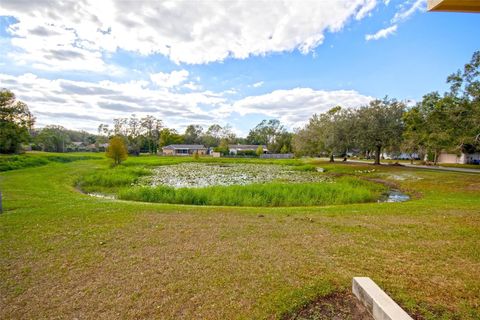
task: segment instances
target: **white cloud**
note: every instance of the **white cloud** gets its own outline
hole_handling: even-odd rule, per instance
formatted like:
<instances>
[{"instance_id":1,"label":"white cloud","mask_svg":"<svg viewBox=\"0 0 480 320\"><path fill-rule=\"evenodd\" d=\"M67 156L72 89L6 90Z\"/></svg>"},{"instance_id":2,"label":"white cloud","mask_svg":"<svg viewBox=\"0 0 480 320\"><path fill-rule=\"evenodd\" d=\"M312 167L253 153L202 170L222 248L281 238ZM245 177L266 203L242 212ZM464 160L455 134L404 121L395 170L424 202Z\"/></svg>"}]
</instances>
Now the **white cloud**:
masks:
<instances>
[{"instance_id":1,"label":"white cloud","mask_svg":"<svg viewBox=\"0 0 480 320\"><path fill-rule=\"evenodd\" d=\"M386 38L390 35L395 33L397 29L398 25L394 25L380 30L374 34L368 34L364 37L367 41L374 40L378 40L382 38Z\"/></svg>"},{"instance_id":2,"label":"white cloud","mask_svg":"<svg viewBox=\"0 0 480 320\"><path fill-rule=\"evenodd\" d=\"M52 80L38 77L32 74L25 74L18 77L0 73L0 82L4 88L12 90L20 100L25 101L38 120L36 126L44 126L48 124L59 124L72 129L82 129L94 132L100 123L110 123L114 118L127 117L134 112L139 117L150 114L162 119L169 125L178 128L190 123L209 124L215 120L214 116L200 107L204 105L220 108L226 101L221 95L209 91L185 93L177 93L164 90L155 90L149 89L150 82L144 81L133 81L122 83L109 81L91 82L60 79Z\"/></svg>"},{"instance_id":3,"label":"white cloud","mask_svg":"<svg viewBox=\"0 0 480 320\"><path fill-rule=\"evenodd\" d=\"M229 119L236 118L244 126L249 124L247 115L257 114L278 119L292 128L297 127L305 123L312 114L326 111L334 106L355 107L366 104L373 98L351 90L324 91L307 88L297 88L286 90L276 90L268 94L246 97L239 100L229 100L224 97L224 92L218 93L209 91L181 93L159 89L153 91L148 81L133 81L122 83L109 81L91 82L60 79L52 80L38 77L32 73L19 76L0 74L0 82L2 86L13 91L19 99L25 102L37 118L37 128L50 124L57 124L74 129L81 129L94 132L100 123L111 123L112 119L129 116L133 113L140 117L150 114L162 119L169 126L180 129L191 123L207 126L213 123L225 123Z\"/></svg>"},{"instance_id":4,"label":"white cloud","mask_svg":"<svg viewBox=\"0 0 480 320\"><path fill-rule=\"evenodd\" d=\"M392 20L392 23L396 23L401 21L405 21L407 19L416 12L419 11L425 11L426 9L426 0L415 0L413 1L409 1L405 4L401 6L401 8L394 16ZM408 5L411 4L408 8L407 4Z\"/></svg>"},{"instance_id":5,"label":"white cloud","mask_svg":"<svg viewBox=\"0 0 480 320\"><path fill-rule=\"evenodd\" d=\"M292 128L303 125L314 113L322 113L338 105L345 107L357 107L368 103L374 98L364 95L352 90L340 90L332 91L316 90L309 88L295 88L287 90L276 90L267 94L255 96L250 96L237 101L230 105L221 107L217 112L224 113L237 113L243 116L249 114L259 114L278 119Z\"/></svg>"},{"instance_id":6,"label":"white cloud","mask_svg":"<svg viewBox=\"0 0 480 320\"><path fill-rule=\"evenodd\" d=\"M382 38L386 38L390 35L394 34L397 30L398 24L406 20L416 12L419 11L426 11L426 0L410 0L405 3L399 5L399 9L391 20L392 25L389 27L380 30L374 34L368 34L364 37L367 41L374 40L378 40ZM385 5L389 5L389 1L384 1Z\"/></svg>"},{"instance_id":7,"label":"white cloud","mask_svg":"<svg viewBox=\"0 0 480 320\"><path fill-rule=\"evenodd\" d=\"M177 71L173 71L170 73L165 73L161 72L152 74L150 76L151 81L153 82L160 87L168 88L172 88L181 84L187 80L189 76L189 72L186 70L179 70Z\"/></svg>"},{"instance_id":8,"label":"white cloud","mask_svg":"<svg viewBox=\"0 0 480 320\"><path fill-rule=\"evenodd\" d=\"M262 81L258 82L255 83L251 85L256 88L260 87L265 83Z\"/></svg>"},{"instance_id":9,"label":"white cloud","mask_svg":"<svg viewBox=\"0 0 480 320\"><path fill-rule=\"evenodd\" d=\"M364 18L366 16L376 7L377 3L377 1L375 0L369 0L367 1L366 1L364 6L358 11L355 17L356 20L360 20Z\"/></svg>"},{"instance_id":10,"label":"white cloud","mask_svg":"<svg viewBox=\"0 0 480 320\"><path fill-rule=\"evenodd\" d=\"M229 57L243 59L253 55L263 55L274 52L298 50L305 55L323 42L325 31L334 32L341 30L350 18L362 19L375 8L377 0L327 0L306 2L296 1L202 1L193 3L187 0L174 2L144 1L85 0L81 1L31 1L3 0L0 5L0 15L14 17L19 21L8 29L13 37L12 44L24 50L23 54L13 57L47 69L58 64L62 68L97 70L107 68L102 62L102 54L114 52L119 49L147 55L157 53L168 56L173 62L195 64L224 60Z\"/></svg>"},{"instance_id":11,"label":"white cloud","mask_svg":"<svg viewBox=\"0 0 480 320\"><path fill-rule=\"evenodd\" d=\"M225 90L221 93L224 95L235 95L239 93L239 91L237 89L233 88Z\"/></svg>"},{"instance_id":12,"label":"white cloud","mask_svg":"<svg viewBox=\"0 0 480 320\"><path fill-rule=\"evenodd\" d=\"M191 90L194 91L200 90L203 87L200 84L192 82L191 80L190 82L183 84L183 87Z\"/></svg>"}]
</instances>

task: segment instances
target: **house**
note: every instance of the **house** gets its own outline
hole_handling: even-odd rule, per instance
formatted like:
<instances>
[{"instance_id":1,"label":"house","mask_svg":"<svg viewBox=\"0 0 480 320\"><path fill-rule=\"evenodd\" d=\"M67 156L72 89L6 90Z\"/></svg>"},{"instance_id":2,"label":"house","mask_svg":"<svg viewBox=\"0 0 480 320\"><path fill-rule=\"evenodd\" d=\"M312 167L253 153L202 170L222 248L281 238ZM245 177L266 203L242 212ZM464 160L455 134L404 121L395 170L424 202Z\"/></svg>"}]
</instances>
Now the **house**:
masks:
<instances>
[{"instance_id":1,"label":"house","mask_svg":"<svg viewBox=\"0 0 480 320\"><path fill-rule=\"evenodd\" d=\"M85 151L86 149L86 145L82 142L72 141L67 147L67 151Z\"/></svg>"},{"instance_id":2,"label":"house","mask_svg":"<svg viewBox=\"0 0 480 320\"><path fill-rule=\"evenodd\" d=\"M438 11L463 12L480 12L480 1L474 0L428 0L427 5L428 10L434 12Z\"/></svg>"},{"instance_id":3,"label":"house","mask_svg":"<svg viewBox=\"0 0 480 320\"><path fill-rule=\"evenodd\" d=\"M458 155L454 153L441 152L438 157L437 161L438 163L455 164L480 164L480 152L468 153L462 153Z\"/></svg>"},{"instance_id":4,"label":"house","mask_svg":"<svg viewBox=\"0 0 480 320\"><path fill-rule=\"evenodd\" d=\"M85 146L86 145L82 142L71 142L73 146L74 146L78 148Z\"/></svg>"},{"instance_id":5,"label":"house","mask_svg":"<svg viewBox=\"0 0 480 320\"><path fill-rule=\"evenodd\" d=\"M179 144L177 145L171 145L163 147L162 150L164 155L170 155L174 156L179 155L186 155L184 156L192 155L196 153L198 153L198 155L206 155L207 151L206 147L202 145L185 145Z\"/></svg>"},{"instance_id":6,"label":"house","mask_svg":"<svg viewBox=\"0 0 480 320\"><path fill-rule=\"evenodd\" d=\"M263 154L268 153L268 150L266 146L264 145L242 145L239 144L235 145L229 145L229 150L230 154L236 155L239 154L251 153L251 152L255 153L259 146L261 146L263 150Z\"/></svg>"},{"instance_id":7,"label":"house","mask_svg":"<svg viewBox=\"0 0 480 320\"><path fill-rule=\"evenodd\" d=\"M413 154L402 152L394 152L390 153L384 152L381 154L381 158L383 159L390 160L420 160L420 157L418 153L411 153Z\"/></svg>"},{"instance_id":8,"label":"house","mask_svg":"<svg viewBox=\"0 0 480 320\"><path fill-rule=\"evenodd\" d=\"M97 150L102 152L106 151L107 147L108 149L109 143L99 143L98 146Z\"/></svg>"}]
</instances>

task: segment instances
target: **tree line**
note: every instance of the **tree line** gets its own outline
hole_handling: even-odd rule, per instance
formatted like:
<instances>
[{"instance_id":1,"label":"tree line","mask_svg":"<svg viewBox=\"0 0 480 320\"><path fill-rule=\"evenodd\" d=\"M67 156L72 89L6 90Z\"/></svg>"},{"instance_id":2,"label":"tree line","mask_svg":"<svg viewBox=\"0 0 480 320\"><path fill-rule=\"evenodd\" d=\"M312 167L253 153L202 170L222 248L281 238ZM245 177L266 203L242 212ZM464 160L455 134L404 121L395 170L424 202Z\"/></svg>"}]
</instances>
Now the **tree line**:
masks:
<instances>
[{"instance_id":1,"label":"tree line","mask_svg":"<svg viewBox=\"0 0 480 320\"><path fill-rule=\"evenodd\" d=\"M474 53L470 61L462 69L446 78L451 89L442 95L437 92L427 93L420 101L410 108L403 102L388 98L373 100L368 105L355 109L345 109L339 106L331 109L327 112L319 115L313 115L306 126L296 132L293 141L294 150L299 155L310 155L327 154L332 162L335 155L346 155L350 150L368 157L373 156L376 164L380 163L380 157L384 151L392 154L404 152L423 160L426 156L436 164L441 150L456 153L471 153L479 150L480 144L480 51Z\"/></svg>"},{"instance_id":2,"label":"tree line","mask_svg":"<svg viewBox=\"0 0 480 320\"><path fill-rule=\"evenodd\" d=\"M470 62L446 79L451 88L443 94L436 92L429 93L413 106L408 107L405 102L389 98L377 99L357 108L345 108L337 106L324 113L313 115L305 126L290 133L277 119L264 120L250 130L246 137L238 137L229 125L212 124L207 128L194 124L188 125L183 133L165 126L163 121L151 115L140 118L133 115L128 118L114 119L112 124L100 124L97 135L82 131L69 130L60 126L53 125L38 129L34 128L35 119L25 103L17 100L13 92L5 89L0 90L0 153L15 153L21 151L21 143L30 143L32 148L46 151L63 152L73 150L72 143L78 142L99 147L109 141L113 137L120 137L125 142L127 151L131 154L145 152L156 154L161 147L172 144L201 144L223 153L228 153L228 145L236 144L266 145L271 153L288 153L293 152L298 156L317 156L328 155L333 162L335 156L345 156L351 153L375 159L375 163L380 163L381 155L385 152L392 154L403 152L422 159L427 156L436 162L439 154L442 150L458 153L470 153L480 149L480 51L473 54Z\"/></svg>"},{"instance_id":3,"label":"tree line","mask_svg":"<svg viewBox=\"0 0 480 320\"><path fill-rule=\"evenodd\" d=\"M101 124L98 129L99 136L108 139L115 136L123 137L125 141L130 154L138 154L141 152L147 152L152 154L156 154L159 148L173 144L199 144L223 153L228 153L228 146L234 144L253 144L266 145L269 150L276 153L287 153L292 151L291 141L294 134L287 131L285 126L275 119L261 121L259 124L250 130L246 138L236 136L230 125L222 126L218 124L212 124L205 130L202 126L193 124L187 126L184 132L180 134L177 130L163 126L163 121L150 115L140 119L133 115L130 118L124 118L114 119L112 126L105 124Z\"/></svg>"},{"instance_id":4,"label":"tree line","mask_svg":"<svg viewBox=\"0 0 480 320\"><path fill-rule=\"evenodd\" d=\"M125 143L128 153L136 155L143 153L156 154L161 147L173 144L200 144L228 155L230 144L255 144L266 145L269 150L276 153L287 153L292 152L291 142L293 135L277 119L264 120L250 130L247 137L238 137L229 125L212 124L205 130L202 126L194 124L188 125L183 133L165 126L162 120L150 115L140 118L133 114L127 118L120 118L114 119L112 124L100 124L96 135L85 131L70 130L58 125L49 125L43 128L34 128L35 119L25 103L17 100L14 93L4 88L0 92L0 153L17 153L21 151L22 144L29 144L29 149L53 152L83 151L87 145L90 151L104 151L106 143L113 137L121 137ZM79 148L79 143L84 146Z\"/></svg>"}]
</instances>

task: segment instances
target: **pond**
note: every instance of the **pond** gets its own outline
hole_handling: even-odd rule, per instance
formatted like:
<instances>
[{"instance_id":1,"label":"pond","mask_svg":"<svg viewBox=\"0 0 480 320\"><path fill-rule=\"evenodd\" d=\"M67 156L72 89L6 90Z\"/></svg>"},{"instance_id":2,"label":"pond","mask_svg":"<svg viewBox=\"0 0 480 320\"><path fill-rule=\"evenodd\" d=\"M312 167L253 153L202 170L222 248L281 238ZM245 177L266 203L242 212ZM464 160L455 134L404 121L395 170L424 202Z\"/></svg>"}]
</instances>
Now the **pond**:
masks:
<instances>
[{"instance_id":1,"label":"pond","mask_svg":"<svg viewBox=\"0 0 480 320\"><path fill-rule=\"evenodd\" d=\"M153 174L145 177L139 180L138 184L145 186L168 186L176 188L199 188L213 186L220 186L243 185L273 182L304 183L311 182L332 182L331 178L317 171L301 171L292 166L273 165L265 164L215 164L193 163L184 163L180 164L156 167L152 170Z\"/></svg>"},{"instance_id":2,"label":"pond","mask_svg":"<svg viewBox=\"0 0 480 320\"><path fill-rule=\"evenodd\" d=\"M409 196L406 194L405 194L399 190L395 189L393 189L388 192L388 194L382 199L378 201L381 202L390 202L388 203L404 202L410 200L410 196Z\"/></svg>"},{"instance_id":3,"label":"pond","mask_svg":"<svg viewBox=\"0 0 480 320\"><path fill-rule=\"evenodd\" d=\"M129 168L122 171L116 176L107 170L103 176L96 173L88 181L88 191L90 196L107 199L115 199L178 204L267 207L280 206L310 206L370 202L400 202L410 200L409 196L396 189L389 189L384 184L349 175L332 175L318 171L317 167L310 165L285 165L250 163L216 163L188 162L179 164L160 166L143 170ZM110 190L111 194L106 195L101 192Z\"/></svg>"}]
</instances>

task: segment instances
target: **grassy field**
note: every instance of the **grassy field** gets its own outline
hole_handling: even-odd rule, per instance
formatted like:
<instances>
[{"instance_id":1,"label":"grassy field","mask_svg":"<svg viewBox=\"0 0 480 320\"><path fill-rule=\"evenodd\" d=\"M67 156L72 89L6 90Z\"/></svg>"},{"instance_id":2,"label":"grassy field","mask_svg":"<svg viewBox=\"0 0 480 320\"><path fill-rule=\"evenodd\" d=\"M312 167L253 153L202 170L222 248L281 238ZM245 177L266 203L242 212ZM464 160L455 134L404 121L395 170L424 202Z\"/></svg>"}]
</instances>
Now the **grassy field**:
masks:
<instances>
[{"instance_id":1,"label":"grassy field","mask_svg":"<svg viewBox=\"0 0 480 320\"><path fill-rule=\"evenodd\" d=\"M0 172L21 169L25 168L42 166L51 163L63 163L77 161L81 160L96 159L103 158L100 154L96 153L77 153L63 154L43 152L30 152L30 153L19 155L0 155Z\"/></svg>"},{"instance_id":2,"label":"grassy field","mask_svg":"<svg viewBox=\"0 0 480 320\"><path fill-rule=\"evenodd\" d=\"M272 208L210 207L145 203L94 198L78 192L74 186L81 176L105 167L106 159L78 160L64 163L52 162L40 166L3 172L0 176L5 211L0 217L0 319L80 318L250 319L281 318L319 296L349 290L353 276L370 276L408 311L420 319L480 319L480 175L357 164L311 163L327 169L328 173L352 175L373 180L386 180L413 195L413 200L402 203L372 203L306 207ZM126 161L126 168L141 160L146 166L156 166L160 160L155 156ZM291 160L290 164L302 164Z\"/></svg>"}]
</instances>

